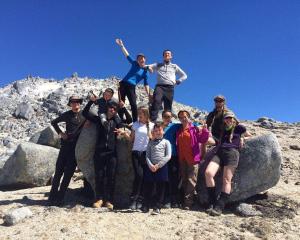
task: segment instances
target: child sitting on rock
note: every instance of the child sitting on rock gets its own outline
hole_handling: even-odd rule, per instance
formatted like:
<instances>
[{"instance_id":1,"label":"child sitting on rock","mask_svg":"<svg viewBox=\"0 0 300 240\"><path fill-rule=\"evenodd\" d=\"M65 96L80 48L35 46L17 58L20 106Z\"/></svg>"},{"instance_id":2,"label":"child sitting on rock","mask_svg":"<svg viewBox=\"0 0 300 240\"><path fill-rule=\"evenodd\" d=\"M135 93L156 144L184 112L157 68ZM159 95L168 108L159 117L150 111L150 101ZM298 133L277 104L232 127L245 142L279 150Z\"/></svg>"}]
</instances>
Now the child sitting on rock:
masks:
<instances>
[{"instance_id":1,"label":"child sitting on rock","mask_svg":"<svg viewBox=\"0 0 300 240\"><path fill-rule=\"evenodd\" d=\"M149 212L149 208L152 197L153 190L156 186L156 196L154 200L154 205L153 214L159 214L164 198L165 189L168 178L168 169L166 164L171 158L171 145L169 141L163 138L164 132L163 127L164 129L163 123L157 122L154 126L152 133L153 138L148 144L146 154L146 160L147 166L145 166L144 175L144 200L142 210L144 213Z\"/></svg>"}]
</instances>

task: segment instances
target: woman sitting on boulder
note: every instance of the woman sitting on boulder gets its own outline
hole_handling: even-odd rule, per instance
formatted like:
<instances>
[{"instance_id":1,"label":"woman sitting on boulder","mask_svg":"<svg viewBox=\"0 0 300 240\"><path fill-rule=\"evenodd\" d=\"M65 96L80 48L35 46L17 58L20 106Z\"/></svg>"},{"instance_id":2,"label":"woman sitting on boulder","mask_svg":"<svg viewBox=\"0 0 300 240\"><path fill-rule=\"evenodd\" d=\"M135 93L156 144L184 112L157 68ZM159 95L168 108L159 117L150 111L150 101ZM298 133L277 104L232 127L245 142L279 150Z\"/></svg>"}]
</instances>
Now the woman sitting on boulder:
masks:
<instances>
[{"instance_id":1,"label":"woman sitting on boulder","mask_svg":"<svg viewBox=\"0 0 300 240\"><path fill-rule=\"evenodd\" d=\"M207 143L209 138L209 132L205 124L202 128L194 126L190 120L190 116L189 112L185 110L181 110L178 114L178 117L182 125L178 130L176 134L176 140L178 155L180 176L181 176L183 190L184 192L184 202L183 204L184 208L188 210L192 207L197 179L198 173L198 165L201 159L201 155L199 145Z\"/></svg>"},{"instance_id":2,"label":"woman sitting on boulder","mask_svg":"<svg viewBox=\"0 0 300 240\"><path fill-rule=\"evenodd\" d=\"M235 171L238 165L239 159L239 150L243 143L243 137L245 137L244 139L252 135L248 132L247 133L245 126L241 125L236 118L233 112L229 111L224 114L223 122L223 126L220 139L220 143L217 147L218 149L216 153L211 160L206 169L205 174L206 185L207 187L209 199L209 207L207 211L210 215L217 216L221 215L224 208L230 197L231 189L231 181ZM222 191L218 200L217 200L215 183L214 178L220 167L224 167L223 168Z\"/></svg>"},{"instance_id":3,"label":"woman sitting on boulder","mask_svg":"<svg viewBox=\"0 0 300 240\"><path fill-rule=\"evenodd\" d=\"M149 111L147 107L138 107L138 121L134 122L132 126L132 130L130 135L124 131L120 130L117 131L133 142L132 155L132 162L135 176L134 177L132 194L131 195L131 202L130 209L135 210L142 208L143 192L143 177L144 169L146 166L146 152L148 143L151 136L151 132L153 128L154 124L149 120L150 116Z\"/></svg>"}]
</instances>

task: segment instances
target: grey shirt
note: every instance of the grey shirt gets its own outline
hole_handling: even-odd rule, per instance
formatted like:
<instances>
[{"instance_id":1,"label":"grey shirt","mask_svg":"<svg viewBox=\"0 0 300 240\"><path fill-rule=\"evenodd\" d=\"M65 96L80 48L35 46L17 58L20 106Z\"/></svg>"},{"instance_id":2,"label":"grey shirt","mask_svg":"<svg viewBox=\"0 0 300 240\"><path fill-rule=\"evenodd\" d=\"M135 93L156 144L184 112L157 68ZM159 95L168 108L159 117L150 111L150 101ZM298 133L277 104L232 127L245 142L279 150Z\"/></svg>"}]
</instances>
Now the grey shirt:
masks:
<instances>
[{"instance_id":1,"label":"grey shirt","mask_svg":"<svg viewBox=\"0 0 300 240\"><path fill-rule=\"evenodd\" d=\"M176 64L174 64L170 62L171 63L156 63L149 65L153 70L153 71L157 72L157 84L164 85L175 85L177 80L178 81L181 82L187 79L187 76L185 72ZM176 77L177 76L180 78L176 79Z\"/></svg>"},{"instance_id":2,"label":"grey shirt","mask_svg":"<svg viewBox=\"0 0 300 240\"><path fill-rule=\"evenodd\" d=\"M156 140L152 140L148 143L146 153L146 161L148 166L154 165L158 164L159 168L163 167L171 158L171 145L169 141L165 139L154 139Z\"/></svg>"}]
</instances>

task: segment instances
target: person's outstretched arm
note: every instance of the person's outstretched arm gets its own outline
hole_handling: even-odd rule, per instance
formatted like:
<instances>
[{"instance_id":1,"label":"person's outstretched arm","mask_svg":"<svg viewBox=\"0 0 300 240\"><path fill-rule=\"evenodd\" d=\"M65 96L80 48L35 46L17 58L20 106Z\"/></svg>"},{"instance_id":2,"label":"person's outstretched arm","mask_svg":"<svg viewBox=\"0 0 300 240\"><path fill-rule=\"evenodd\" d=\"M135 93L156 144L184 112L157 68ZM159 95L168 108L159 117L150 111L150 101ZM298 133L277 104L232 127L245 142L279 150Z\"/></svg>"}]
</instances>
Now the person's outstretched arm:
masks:
<instances>
[{"instance_id":1,"label":"person's outstretched arm","mask_svg":"<svg viewBox=\"0 0 300 240\"><path fill-rule=\"evenodd\" d=\"M125 47L121 39L116 39L116 42L120 47L122 51L126 58L129 56L129 53Z\"/></svg>"}]
</instances>

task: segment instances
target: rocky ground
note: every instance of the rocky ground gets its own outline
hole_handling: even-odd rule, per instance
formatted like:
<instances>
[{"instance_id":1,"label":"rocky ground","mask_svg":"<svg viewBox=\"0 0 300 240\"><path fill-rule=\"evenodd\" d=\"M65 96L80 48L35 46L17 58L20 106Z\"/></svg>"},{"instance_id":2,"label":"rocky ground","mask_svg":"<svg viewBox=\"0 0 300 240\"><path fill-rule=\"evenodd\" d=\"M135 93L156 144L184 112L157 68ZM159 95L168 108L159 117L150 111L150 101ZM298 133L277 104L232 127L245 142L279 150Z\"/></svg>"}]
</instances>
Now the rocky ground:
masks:
<instances>
[{"instance_id":1,"label":"rocky ground","mask_svg":"<svg viewBox=\"0 0 300 240\"><path fill-rule=\"evenodd\" d=\"M163 209L161 215L156 216L130 211L125 209L109 212L104 209L97 210L90 207L90 202L81 196L80 191L82 184L79 172L73 179L66 197L66 204L62 207L47 206L46 195L49 191L49 186L9 191L0 191L0 239L217 239L299 239L300 233L300 218L299 214L300 200L300 123L289 124L276 121L272 119L262 118L255 122L251 121L243 121L253 135L259 135L271 131L276 135L282 148L282 169L280 182L266 194L247 200L247 203L260 213L255 216L240 216L236 209L236 205L232 205L229 211L219 217L209 217L201 207L197 207L192 211L186 211L179 209ZM99 85L105 87L115 85L115 79L109 79L105 81L90 79L79 79L75 77L61 81L31 78L0 89L0 163L5 161L15 149L18 143L28 140L34 133L45 128L57 114L65 109L65 104L70 93L75 91L86 96L90 89L99 89ZM8 211L20 207L28 207L33 215L12 226L8 226L4 222L4 217ZM29 103L34 111L26 111L28 119L16 118L16 109L22 101ZM195 117L201 118L206 113L196 109L189 108ZM184 105L175 104L175 111ZM140 89L140 101L145 97Z\"/></svg>"}]
</instances>

